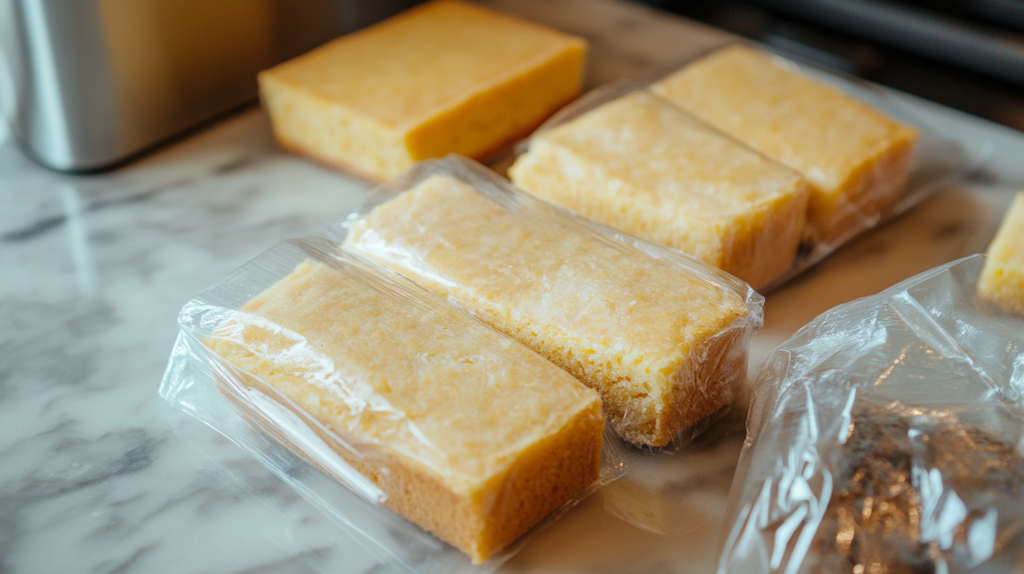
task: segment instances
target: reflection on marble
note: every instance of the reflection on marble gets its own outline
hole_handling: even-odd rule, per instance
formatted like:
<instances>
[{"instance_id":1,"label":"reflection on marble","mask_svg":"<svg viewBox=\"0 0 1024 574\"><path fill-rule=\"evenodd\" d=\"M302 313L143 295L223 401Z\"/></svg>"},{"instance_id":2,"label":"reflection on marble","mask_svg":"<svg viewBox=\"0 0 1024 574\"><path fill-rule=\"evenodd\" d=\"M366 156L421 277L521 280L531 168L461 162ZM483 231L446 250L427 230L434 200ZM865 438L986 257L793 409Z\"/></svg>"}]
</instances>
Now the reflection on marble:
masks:
<instances>
[{"instance_id":1,"label":"reflection on marble","mask_svg":"<svg viewBox=\"0 0 1024 574\"><path fill-rule=\"evenodd\" d=\"M389 572L367 549L342 535L328 519L226 439L162 402L155 393L176 331L175 318L180 305L212 282L283 238L308 234L355 207L368 185L276 150L264 114L253 108L112 174L70 177L42 170L23 157L8 139L0 145L0 328L0 573L194 573ZM736 459L745 434L743 401L704 435L672 456L660 456L587 500L555 524L534 536L501 572L617 573L708 572L716 559L719 531ZM753 376L770 351L813 317L839 303L876 292L927 268L983 249L1024 176L1024 135L908 98L908 104L967 140L993 142L992 160L971 180L948 188L910 212L850 244L767 299L765 328L754 338L750 369ZM683 58L693 45L712 46L721 36L645 8L603 0L495 0L489 4L587 35L593 43L590 83L649 75Z\"/></svg>"}]
</instances>

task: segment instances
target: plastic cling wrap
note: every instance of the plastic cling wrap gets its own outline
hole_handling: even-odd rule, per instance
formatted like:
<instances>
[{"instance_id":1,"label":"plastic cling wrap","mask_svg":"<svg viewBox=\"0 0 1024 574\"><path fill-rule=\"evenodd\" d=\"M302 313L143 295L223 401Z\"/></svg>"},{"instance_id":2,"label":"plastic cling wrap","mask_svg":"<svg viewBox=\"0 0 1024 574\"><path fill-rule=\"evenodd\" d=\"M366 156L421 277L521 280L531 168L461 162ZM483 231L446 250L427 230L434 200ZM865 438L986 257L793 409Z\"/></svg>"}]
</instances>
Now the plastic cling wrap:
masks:
<instances>
[{"instance_id":1,"label":"plastic cling wrap","mask_svg":"<svg viewBox=\"0 0 1024 574\"><path fill-rule=\"evenodd\" d=\"M1024 349L1024 320L976 298L976 282L984 257L973 256L919 275L880 294L833 308L806 326L772 354L756 381L748 422L748 433L730 496L727 539L719 561L719 572L899 573L908 572L1003 572L1024 569Z\"/></svg>"},{"instance_id":2,"label":"plastic cling wrap","mask_svg":"<svg viewBox=\"0 0 1024 574\"><path fill-rule=\"evenodd\" d=\"M749 335L762 321L762 298L742 282L677 251L660 247L586 220L516 190L492 172L456 155L424 163L407 175L372 192L366 206L339 226L343 248L375 260L410 278L525 344L600 392L609 421L624 438L638 444L664 446L733 402L745 378Z\"/></svg>"},{"instance_id":3,"label":"plastic cling wrap","mask_svg":"<svg viewBox=\"0 0 1024 574\"><path fill-rule=\"evenodd\" d=\"M547 517L555 517L597 486L617 477L623 468L613 440L602 452L604 424L598 395L532 351L413 284L322 239L290 241L267 252L186 304L179 315L180 333L160 390L163 397L244 447L351 534L369 540L385 560L413 572L491 571L515 550L514 541ZM451 544L485 567L472 569L470 561L420 528Z\"/></svg>"},{"instance_id":4,"label":"plastic cling wrap","mask_svg":"<svg viewBox=\"0 0 1024 574\"><path fill-rule=\"evenodd\" d=\"M509 173L514 183L523 189L592 218L650 240L681 249L747 280L758 290L770 290L813 265L857 235L906 210L955 177L961 176L984 158L987 149L964 150L954 134L942 133L886 90L736 44L689 63L646 88L622 83L599 88L556 114L525 143ZM782 167L801 175L807 187L806 196L784 181ZM667 103L679 108L674 114L665 110Z\"/></svg>"}]
</instances>

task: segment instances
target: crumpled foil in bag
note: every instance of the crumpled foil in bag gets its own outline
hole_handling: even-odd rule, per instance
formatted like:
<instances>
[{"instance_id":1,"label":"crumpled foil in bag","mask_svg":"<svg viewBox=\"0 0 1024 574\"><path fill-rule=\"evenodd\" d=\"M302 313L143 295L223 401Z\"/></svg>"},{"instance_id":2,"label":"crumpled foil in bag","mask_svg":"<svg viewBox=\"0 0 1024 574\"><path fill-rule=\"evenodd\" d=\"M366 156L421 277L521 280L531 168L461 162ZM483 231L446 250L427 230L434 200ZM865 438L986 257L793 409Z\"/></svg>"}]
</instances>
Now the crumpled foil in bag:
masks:
<instances>
[{"instance_id":1,"label":"crumpled foil in bag","mask_svg":"<svg viewBox=\"0 0 1024 574\"><path fill-rule=\"evenodd\" d=\"M977 299L975 291L983 256L972 256L921 274L882 293L836 307L811 322L772 354L755 384L745 442L730 496L726 541L719 562L718 572L850 572L854 574L1015 571L1024 568L1024 372L1024 321Z\"/></svg>"}]
</instances>

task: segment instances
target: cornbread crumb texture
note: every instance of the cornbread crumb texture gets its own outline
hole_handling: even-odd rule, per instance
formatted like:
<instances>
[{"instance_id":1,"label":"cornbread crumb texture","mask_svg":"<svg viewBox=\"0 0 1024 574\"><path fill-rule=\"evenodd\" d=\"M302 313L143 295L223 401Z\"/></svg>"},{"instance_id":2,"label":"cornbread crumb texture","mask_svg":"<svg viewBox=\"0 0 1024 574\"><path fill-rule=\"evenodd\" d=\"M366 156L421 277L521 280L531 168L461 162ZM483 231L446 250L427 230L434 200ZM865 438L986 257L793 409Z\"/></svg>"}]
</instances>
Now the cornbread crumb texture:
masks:
<instances>
[{"instance_id":1,"label":"cornbread crumb texture","mask_svg":"<svg viewBox=\"0 0 1024 574\"><path fill-rule=\"evenodd\" d=\"M987 252L987 257L980 276L978 287L981 297L1020 315L1024 315L1024 192L1020 192L1016 196Z\"/></svg>"},{"instance_id":2,"label":"cornbread crumb texture","mask_svg":"<svg viewBox=\"0 0 1024 574\"><path fill-rule=\"evenodd\" d=\"M434 174L387 203L381 204L350 228L345 247L374 259L454 302L543 355L601 393L609 419L622 436L636 443L666 445L683 429L731 402L737 369L745 371L747 306L741 296L673 263L656 259L637 249L596 236L519 204L520 196L489 196L452 176Z\"/></svg>"},{"instance_id":3,"label":"cornbread crumb texture","mask_svg":"<svg viewBox=\"0 0 1024 574\"><path fill-rule=\"evenodd\" d=\"M799 174L730 139L666 101L646 91L637 91L598 107L569 122L533 137L527 154L519 157L509 172L514 184L534 195L640 237L684 251L759 288L785 271L794 259L804 227L808 196L807 184Z\"/></svg>"},{"instance_id":4,"label":"cornbread crumb texture","mask_svg":"<svg viewBox=\"0 0 1024 574\"><path fill-rule=\"evenodd\" d=\"M655 84L654 90L759 151L799 171L812 184L808 218L813 234L820 242L841 240L872 222L898 199L908 178L912 153L919 135L916 130L891 119L855 99L792 70L777 58L737 44L721 50L681 69Z\"/></svg>"},{"instance_id":5,"label":"cornbread crumb texture","mask_svg":"<svg viewBox=\"0 0 1024 574\"><path fill-rule=\"evenodd\" d=\"M425 305L368 282L360 274L307 260L289 276L244 305L239 316L222 323L207 343L215 352L283 394L363 454L360 459L341 447L335 450L387 493L389 507L465 552L477 563L509 543L592 482L598 473L603 424L598 395L541 357L439 301Z\"/></svg>"},{"instance_id":6,"label":"cornbread crumb texture","mask_svg":"<svg viewBox=\"0 0 1024 574\"><path fill-rule=\"evenodd\" d=\"M364 30L344 36L313 51L259 74L261 97L270 114L275 135L283 146L314 157L321 161L354 170L379 180L396 176L419 160L454 153L480 158L527 132L579 93L586 47L584 40L461 1L437 0L420 6Z\"/></svg>"}]
</instances>

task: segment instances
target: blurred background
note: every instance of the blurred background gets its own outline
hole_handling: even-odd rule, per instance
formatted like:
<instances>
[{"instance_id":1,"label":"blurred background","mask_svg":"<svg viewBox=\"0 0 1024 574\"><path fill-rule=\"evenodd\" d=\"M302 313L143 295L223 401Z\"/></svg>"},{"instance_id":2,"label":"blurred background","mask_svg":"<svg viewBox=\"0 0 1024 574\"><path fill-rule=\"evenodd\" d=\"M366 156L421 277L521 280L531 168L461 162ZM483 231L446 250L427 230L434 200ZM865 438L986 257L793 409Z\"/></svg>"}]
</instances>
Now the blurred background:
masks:
<instances>
[{"instance_id":1,"label":"blurred background","mask_svg":"<svg viewBox=\"0 0 1024 574\"><path fill-rule=\"evenodd\" d=\"M0 0L0 102L12 133L27 153L41 164L58 170L82 173L111 169L185 132L256 100L256 72L309 50L340 34L362 28L416 4L416 0L149 0ZM1024 0L630 0L681 15L766 44L774 51L885 85L1024 131Z\"/></svg>"},{"instance_id":2,"label":"blurred background","mask_svg":"<svg viewBox=\"0 0 1024 574\"><path fill-rule=\"evenodd\" d=\"M362 28L416 4L415 0L81 0L0 0L0 102L11 131L27 154L49 168L80 173L112 168L179 134L256 100L256 72L308 51L341 34Z\"/></svg>"}]
</instances>

